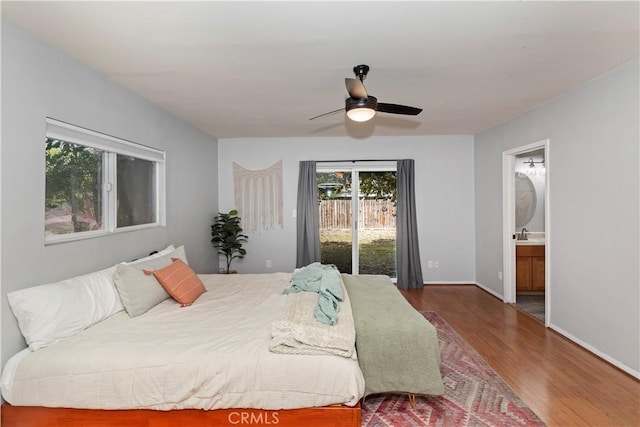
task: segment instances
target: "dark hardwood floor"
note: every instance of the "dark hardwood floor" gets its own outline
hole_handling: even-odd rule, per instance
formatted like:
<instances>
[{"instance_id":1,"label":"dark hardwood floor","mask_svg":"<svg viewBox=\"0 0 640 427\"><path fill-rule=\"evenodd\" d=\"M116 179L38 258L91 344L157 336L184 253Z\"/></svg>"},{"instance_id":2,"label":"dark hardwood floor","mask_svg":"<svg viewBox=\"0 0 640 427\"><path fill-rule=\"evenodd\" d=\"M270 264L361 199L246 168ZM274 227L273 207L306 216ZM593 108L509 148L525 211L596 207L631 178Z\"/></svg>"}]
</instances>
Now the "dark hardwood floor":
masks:
<instances>
[{"instance_id":1,"label":"dark hardwood floor","mask_svg":"<svg viewBox=\"0 0 640 427\"><path fill-rule=\"evenodd\" d=\"M541 419L550 426L640 426L640 382L548 328L532 317L501 301L474 285L428 285L421 289L402 292L413 306L422 311L435 311L453 327L494 369Z\"/></svg>"}]
</instances>

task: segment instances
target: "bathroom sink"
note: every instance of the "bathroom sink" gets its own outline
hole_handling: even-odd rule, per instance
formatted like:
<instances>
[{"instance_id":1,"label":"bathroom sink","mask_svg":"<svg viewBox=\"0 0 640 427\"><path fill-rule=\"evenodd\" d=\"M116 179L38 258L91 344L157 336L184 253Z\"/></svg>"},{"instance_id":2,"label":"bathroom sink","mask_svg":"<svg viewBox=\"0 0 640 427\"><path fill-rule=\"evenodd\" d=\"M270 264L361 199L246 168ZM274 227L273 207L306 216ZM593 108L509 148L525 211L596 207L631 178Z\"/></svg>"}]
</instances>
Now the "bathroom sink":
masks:
<instances>
[{"instance_id":1,"label":"bathroom sink","mask_svg":"<svg viewBox=\"0 0 640 427\"><path fill-rule=\"evenodd\" d=\"M531 233L527 233L528 240L516 240L516 245L544 245L545 243L545 233L543 232L529 232Z\"/></svg>"}]
</instances>

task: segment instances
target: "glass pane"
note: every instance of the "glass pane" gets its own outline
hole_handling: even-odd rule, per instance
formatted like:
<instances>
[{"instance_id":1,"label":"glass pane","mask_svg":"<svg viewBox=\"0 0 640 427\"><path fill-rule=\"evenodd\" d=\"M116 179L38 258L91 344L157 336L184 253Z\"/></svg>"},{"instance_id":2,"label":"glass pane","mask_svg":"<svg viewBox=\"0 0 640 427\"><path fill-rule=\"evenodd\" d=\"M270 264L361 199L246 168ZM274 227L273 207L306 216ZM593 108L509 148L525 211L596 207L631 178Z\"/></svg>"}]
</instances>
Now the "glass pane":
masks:
<instances>
[{"instance_id":1,"label":"glass pane","mask_svg":"<svg viewBox=\"0 0 640 427\"><path fill-rule=\"evenodd\" d=\"M45 220L45 235L50 236L102 229L102 170L103 152L100 150L55 139L49 138L45 139L46 151Z\"/></svg>"},{"instance_id":2,"label":"glass pane","mask_svg":"<svg viewBox=\"0 0 640 427\"><path fill-rule=\"evenodd\" d=\"M330 173L317 173L320 226L320 239L321 263L326 264L334 264L343 273L352 273L352 227L351 188L351 172L332 172Z\"/></svg>"},{"instance_id":3,"label":"glass pane","mask_svg":"<svg viewBox=\"0 0 640 427\"><path fill-rule=\"evenodd\" d=\"M117 155L117 227L124 227L152 223L156 222L155 176L155 164L154 162L121 155Z\"/></svg>"},{"instance_id":4,"label":"glass pane","mask_svg":"<svg viewBox=\"0 0 640 427\"><path fill-rule=\"evenodd\" d=\"M359 172L359 218L358 222L359 274L370 274L387 275L395 279L396 275L395 261L396 259L395 252L396 233L395 222L396 196L396 171L374 172L363 172Z\"/></svg>"}]
</instances>

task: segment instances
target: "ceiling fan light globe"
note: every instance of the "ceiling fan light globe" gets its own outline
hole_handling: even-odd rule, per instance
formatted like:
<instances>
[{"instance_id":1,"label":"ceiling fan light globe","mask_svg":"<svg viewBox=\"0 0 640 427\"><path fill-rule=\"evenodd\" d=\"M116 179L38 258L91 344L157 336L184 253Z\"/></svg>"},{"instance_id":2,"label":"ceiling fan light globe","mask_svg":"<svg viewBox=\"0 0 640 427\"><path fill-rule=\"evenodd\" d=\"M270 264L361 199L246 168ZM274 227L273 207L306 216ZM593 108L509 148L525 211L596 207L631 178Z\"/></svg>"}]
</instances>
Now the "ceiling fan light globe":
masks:
<instances>
[{"instance_id":1,"label":"ceiling fan light globe","mask_svg":"<svg viewBox=\"0 0 640 427\"><path fill-rule=\"evenodd\" d=\"M371 119L375 116L377 108L377 98L369 95L367 99L359 99L347 98L345 101L345 108L348 118L357 122L365 122Z\"/></svg>"},{"instance_id":2,"label":"ceiling fan light globe","mask_svg":"<svg viewBox=\"0 0 640 427\"><path fill-rule=\"evenodd\" d=\"M354 108L347 111L347 116L352 120L358 122L365 122L371 119L375 116L376 112L375 110L367 107L361 107L357 108Z\"/></svg>"}]
</instances>

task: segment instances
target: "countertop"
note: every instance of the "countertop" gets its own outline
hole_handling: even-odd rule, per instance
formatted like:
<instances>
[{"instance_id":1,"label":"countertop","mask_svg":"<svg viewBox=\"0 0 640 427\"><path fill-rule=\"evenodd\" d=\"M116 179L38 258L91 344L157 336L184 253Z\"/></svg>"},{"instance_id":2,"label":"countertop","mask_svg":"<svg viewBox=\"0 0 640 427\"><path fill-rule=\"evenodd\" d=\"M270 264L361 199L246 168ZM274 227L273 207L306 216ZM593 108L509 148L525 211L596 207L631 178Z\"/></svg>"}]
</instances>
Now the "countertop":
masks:
<instances>
[{"instance_id":1,"label":"countertop","mask_svg":"<svg viewBox=\"0 0 640 427\"><path fill-rule=\"evenodd\" d=\"M516 240L516 245L540 245L544 246L545 244L545 239L530 239L528 240Z\"/></svg>"}]
</instances>

